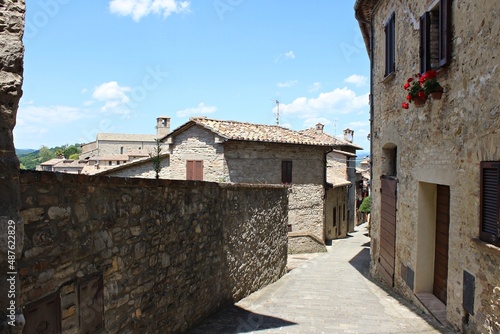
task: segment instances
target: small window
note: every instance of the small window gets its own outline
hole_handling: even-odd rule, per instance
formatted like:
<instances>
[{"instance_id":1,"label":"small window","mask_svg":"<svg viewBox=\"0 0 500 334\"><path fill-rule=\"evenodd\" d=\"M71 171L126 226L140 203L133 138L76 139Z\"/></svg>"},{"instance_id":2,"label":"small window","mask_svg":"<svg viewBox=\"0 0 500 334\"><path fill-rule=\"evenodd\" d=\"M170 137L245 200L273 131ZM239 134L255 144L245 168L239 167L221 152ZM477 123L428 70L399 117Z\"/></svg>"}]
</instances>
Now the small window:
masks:
<instances>
[{"instance_id":1,"label":"small window","mask_svg":"<svg viewBox=\"0 0 500 334\"><path fill-rule=\"evenodd\" d=\"M500 161L498 162L481 162L480 191L480 239L484 241L495 245L500 246L500 175Z\"/></svg>"},{"instance_id":2,"label":"small window","mask_svg":"<svg viewBox=\"0 0 500 334\"><path fill-rule=\"evenodd\" d=\"M120 147L120 154L123 154L124 150L124 148L122 147Z\"/></svg>"},{"instance_id":3,"label":"small window","mask_svg":"<svg viewBox=\"0 0 500 334\"><path fill-rule=\"evenodd\" d=\"M333 227L336 227L337 225L337 210L335 206L333 209Z\"/></svg>"},{"instance_id":4,"label":"small window","mask_svg":"<svg viewBox=\"0 0 500 334\"><path fill-rule=\"evenodd\" d=\"M292 161L282 161L282 183L285 184L291 184L292 182Z\"/></svg>"},{"instance_id":5,"label":"small window","mask_svg":"<svg viewBox=\"0 0 500 334\"><path fill-rule=\"evenodd\" d=\"M449 63L451 56L451 0L441 0L438 5L422 15L420 18L420 69L421 73L425 73L426 71L440 67L445 66Z\"/></svg>"},{"instance_id":6,"label":"small window","mask_svg":"<svg viewBox=\"0 0 500 334\"><path fill-rule=\"evenodd\" d=\"M203 181L203 161L195 160L190 160L186 161L186 179L189 180L194 180Z\"/></svg>"},{"instance_id":7,"label":"small window","mask_svg":"<svg viewBox=\"0 0 500 334\"><path fill-rule=\"evenodd\" d=\"M391 74L395 72L395 12L390 17L385 26L385 76L389 76Z\"/></svg>"}]
</instances>

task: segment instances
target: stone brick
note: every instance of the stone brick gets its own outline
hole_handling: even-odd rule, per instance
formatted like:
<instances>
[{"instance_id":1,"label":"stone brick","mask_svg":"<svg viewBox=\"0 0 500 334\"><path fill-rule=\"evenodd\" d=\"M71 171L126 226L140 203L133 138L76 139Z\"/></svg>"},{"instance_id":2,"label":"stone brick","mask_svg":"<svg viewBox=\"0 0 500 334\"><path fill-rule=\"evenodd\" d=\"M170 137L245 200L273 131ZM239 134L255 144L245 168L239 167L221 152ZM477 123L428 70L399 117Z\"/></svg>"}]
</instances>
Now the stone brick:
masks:
<instances>
[{"instance_id":1,"label":"stone brick","mask_svg":"<svg viewBox=\"0 0 500 334\"><path fill-rule=\"evenodd\" d=\"M60 290L64 317L63 327L70 332L78 328L79 308L76 296L77 286L97 275L103 276L105 333L144 332L152 333L185 331L188 327L232 300L237 300L276 280L285 273L286 257L287 189L281 186L243 185L220 185L211 183L161 180L138 180L102 177L83 177L67 174L57 176L50 173L23 172L23 202L40 188L47 189L46 197L66 194L56 206L50 206L37 214L52 217L46 221L38 219L26 225L27 245L22 253L20 277L23 305ZM84 222L75 218L77 210L89 213ZM142 209L134 219L128 214L137 206ZM44 263L37 269L32 263ZM22 211L35 209L26 205ZM88 188L95 188L93 193L88 192Z\"/></svg>"}]
</instances>

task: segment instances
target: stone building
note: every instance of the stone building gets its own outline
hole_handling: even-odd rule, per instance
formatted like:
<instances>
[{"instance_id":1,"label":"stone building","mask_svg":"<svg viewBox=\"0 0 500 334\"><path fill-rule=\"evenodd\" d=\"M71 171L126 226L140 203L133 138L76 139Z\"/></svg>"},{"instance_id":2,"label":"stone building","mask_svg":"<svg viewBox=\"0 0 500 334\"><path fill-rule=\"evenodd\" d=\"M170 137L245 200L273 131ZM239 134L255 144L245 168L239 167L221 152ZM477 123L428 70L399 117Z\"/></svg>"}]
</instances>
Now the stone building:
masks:
<instances>
[{"instance_id":1,"label":"stone building","mask_svg":"<svg viewBox=\"0 0 500 334\"><path fill-rule=\"evenodd\" d=\"M290 252L323 251L325 242L341 237L345 237L349 231L349 215L354 211L349 207L351 183L348 179L350 160L355 154L341 150L347 147L355 152L358 146L322 132L322 128L313 134L308 131L298 132L277 126L252 124L241 122L216 120L200 117L192 119L163 138L165 153L162 158L162 169L158 177L165 179L198 180L225 183L280 184L290 184L289 198L290 204L289 222ZM137 161L108 169L94 172L94 174L128 177L155 178L151 159L142 159Z\"/></svg>"},{"instance_id":2,"label":"stone building","mask_svg":"<svg viewBox=\"0 0 500 334\"><path fill-rule=\"evenodd\" d=\"M170 160L167 177L174 179L186 179L219 182L262 184L289 184L289 231L300 234L290 240L289 251L324 251L324 237L325 187L326 175L324 166L326 155L331 149L329 144L283 127L231 121L223 121L199 117L191 120L173 131L163 139L169 148Z\"/></svg>"},{"instance_id":3,"label":"stone building","mask_svg":"<svg viewBox=\"0 0 500 334\"><path fill-rule=\"evenodd\" d=\"M127 134L105 133L98 133L95 141L82 145L82 152L79 157L82 159L87 159L93 157L107 156L109 158L105 161L122 161L121 157L125 155L138 158L146 156L155 148L155 139L162 137L168 134L170 130L170 117L165 116L161 116L157 117L156 134Z\"/></svg>"},{"instance_id":4,"label":"stone building","mask_svg":"<svg viewBox=\"0 0 500 334\"><path fill-rule=\"evenodd\" d=\"M307 129L299 132L331 144L333 148L332 152L328 153L327 158L327 182L334 186L334 188L338 187L342 182L338 179L348 180L347 187L347 201L346 208L343 208L343 213L342 217L346 217L347 226L345 232L338 230L337 236L346 236L348 232L353 232L356 219L356 200L357 196L356 191L356 187L352 186L356 184L356 151L364 149L353 142L354 131L350 129L344 129L344 140L324 132L324 125L319 123L313 128Z\"/></svg>"},{"instance_id":5,"label":"stone building","mask_svg":"<svg viewBox=\"0 0 500 334\"><path fill-rule=\"evenodd\" d=\"M500 134L500 100L498 74L499 32L499 3L482 0L460 1L356 0L355 12L371 61L371 125L372 181L371 274L383 279L399 293L456 330L471 333L500 333L500 228L499 224ZM409 78L421 81L414 75L427 73L430 69L437 71L437 80L445 90L441 99L428 97L423 107L417 109L415 103L402 107L408 92L403 87Z\"/></svg>"}]
</instances>

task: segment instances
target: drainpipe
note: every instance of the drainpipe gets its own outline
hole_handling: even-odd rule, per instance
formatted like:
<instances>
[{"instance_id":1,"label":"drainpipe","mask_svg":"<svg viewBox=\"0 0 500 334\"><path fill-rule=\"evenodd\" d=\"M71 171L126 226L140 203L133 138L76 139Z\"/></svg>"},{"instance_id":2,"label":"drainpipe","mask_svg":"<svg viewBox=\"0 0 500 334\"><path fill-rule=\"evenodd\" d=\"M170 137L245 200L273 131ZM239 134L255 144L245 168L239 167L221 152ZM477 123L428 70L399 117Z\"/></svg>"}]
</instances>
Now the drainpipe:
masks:
<instances>
[{"instance_id":1,"label":"drainpipe","mask_svg":"<svg viewBox=\"0 0 500 334\"><path fill-rule=\"evenodd\" d=\"M370 93L369 97L370 111L370 176L369 190L370 196L372 192L373 174L373 141L375 137L374 116L374 100L373 96L374 90L374 63L373 59L374 51L374 28L371 21L367 21L360 18L358 14L358 8L355 12L355 17L358 22L364 23L370 26L370 46L369 50L370 68ZM358 5L358 0L355 4Z\"/></svg>"}]
</instances>

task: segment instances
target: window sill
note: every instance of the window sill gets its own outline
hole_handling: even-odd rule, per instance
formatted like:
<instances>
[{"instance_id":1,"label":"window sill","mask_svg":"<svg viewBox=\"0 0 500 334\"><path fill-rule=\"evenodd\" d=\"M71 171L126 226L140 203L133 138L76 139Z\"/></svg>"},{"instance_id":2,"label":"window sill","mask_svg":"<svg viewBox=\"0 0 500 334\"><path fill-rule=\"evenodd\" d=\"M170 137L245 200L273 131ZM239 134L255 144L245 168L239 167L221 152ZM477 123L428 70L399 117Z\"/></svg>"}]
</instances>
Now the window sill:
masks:
<instances>
[{"instance_id":1,"label":"window sill","mask_svg":"<svg viewBox=\"0 0 500 334\"><path fill-rule=\"evenodd\" d=\"M395 72L391 72L391 73L383 78L381 82L382 83L386 84L387 83L394 79L396 75Z\"/></svg>"},{"instance_id":2,"label":"window sill","mask_svg":"<svg viewBox=\"0 0 500 334\"><path fill-rule=\"evenodd\" d=\"M471 239L473 247L478 250L482 252L486 252L496 257L500 260L500 247L494 245L486 242L479 239L475 238Z\"/></svg>"}]
</instances>

